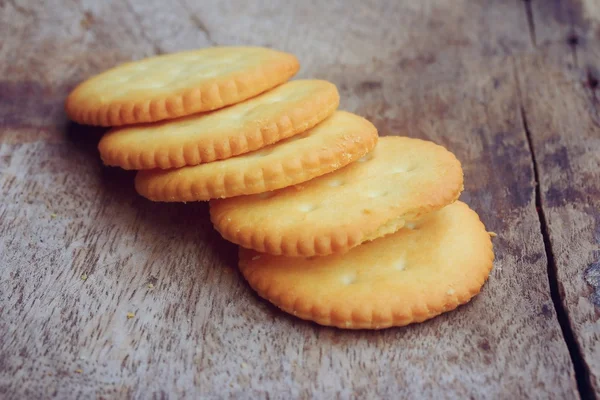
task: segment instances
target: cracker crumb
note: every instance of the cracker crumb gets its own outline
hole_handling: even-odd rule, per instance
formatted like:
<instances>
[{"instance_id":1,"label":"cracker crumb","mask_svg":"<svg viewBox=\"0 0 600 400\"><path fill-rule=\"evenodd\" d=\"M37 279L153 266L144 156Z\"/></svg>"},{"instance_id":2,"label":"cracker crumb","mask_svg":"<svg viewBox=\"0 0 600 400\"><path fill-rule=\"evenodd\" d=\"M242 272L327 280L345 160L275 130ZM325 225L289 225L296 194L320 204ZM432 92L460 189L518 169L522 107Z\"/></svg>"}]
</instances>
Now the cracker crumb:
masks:
<instances>
[{"instance_id":1,"label":"cracker crumb","mask_svg":"<svg viewBox=\"0 0 600 400\"><path fill-rule=\"evenodd\" d=\"M488 231L489 236L492 238L499 236L494 232L490 231L489 233Z\"/></svg>"},{"instance_id":2,"label":"cracker crumb","mask_svg":"<svg viewBox=\"0 0 600 400\"><path fill-rule=\"evenodd\" d=\"M128 312L126 316L127 316L127 319L131 319L135 317L135 314L131 312Z\"/></svg>"},{"instance_id":3,"label":"cracker crumb","mask_svg":"<svg viewBox=\"0 0 600 400\"><path fill-rule=\"evenodd\" d=\"M81 279L84 281L86 281L88 277L89 276L85 273L84 272L81 276Z\"/></svg>"},{"instance_id":4,"label":"cracker crumb","mask_svg":"<svg viewBox=\"0 0 600 400\"><path fill-rule=\"evenodd\" d=\"M83 372L82 369L77 369L73 372L80 374Z\"/></svg>"},{"instance_id":5,"label":"cracker crumb","mask_svg":"<svg viewBox=\"0 0 600 400\"><path fill-rule=\"evenodd\" d=\"M155 286L151 283L150 283L146 286L150 289L153 289L154 287Z\"/></svg>"}]
</instances>

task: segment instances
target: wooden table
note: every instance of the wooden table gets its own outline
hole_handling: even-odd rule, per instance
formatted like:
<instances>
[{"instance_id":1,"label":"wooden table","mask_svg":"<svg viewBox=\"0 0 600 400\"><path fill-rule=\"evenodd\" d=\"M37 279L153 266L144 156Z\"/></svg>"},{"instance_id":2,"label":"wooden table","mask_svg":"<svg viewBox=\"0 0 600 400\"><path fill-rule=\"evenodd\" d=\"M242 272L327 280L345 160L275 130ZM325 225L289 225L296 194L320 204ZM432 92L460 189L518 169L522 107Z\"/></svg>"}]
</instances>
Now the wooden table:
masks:
<instances>
[{"instance_id":1,"label":"wooden table","mask_svg":"<svg viewBox=\"0 0 600 400\"><path fill-rule=\"evenodd\" d=\"M304 1L281 3L242 1L181 1L0 0L0 398L7 398L361 398L595 398L600 392L600 5L597 0L508 0ZM236 248L222 240L210 225L205 204L154 204L135 195L131 173L102 166L95 146L102 131L68 123L62 108L66 94L80 81L123 61L184 49L242 43L267 46L297 53L302 65L299 77L326 78L339 86L342 107L373 120L382 135L398 134L429 139L448 147L463 163L465 174L464 200L480 213L489 230L497 232L495 269L479 297L459 310L419 325L376 332L335 330L289 317L255 296L236 271Z\"/></svg>"}]
</instances>

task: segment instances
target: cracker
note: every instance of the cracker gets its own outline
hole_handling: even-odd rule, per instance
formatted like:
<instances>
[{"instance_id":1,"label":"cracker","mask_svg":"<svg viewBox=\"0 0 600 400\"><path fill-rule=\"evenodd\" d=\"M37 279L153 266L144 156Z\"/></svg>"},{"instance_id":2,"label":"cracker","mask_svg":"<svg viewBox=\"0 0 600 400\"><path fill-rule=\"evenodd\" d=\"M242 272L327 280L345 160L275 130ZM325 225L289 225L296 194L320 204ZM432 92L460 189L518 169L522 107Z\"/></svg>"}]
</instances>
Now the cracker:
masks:
<instances>
[{"instance_id":1,"label":"cracker","mask_svg":"<svg viewBox=\"0 0 600 400\"><path fill-rule=\"evenodd\" d=\"M300 318L314 321L320 324L352 329L378 329L424 321L464 304L479 292L491 271L494 257L491 240L477 214L465 204L458 201L415 222L414 227L401 229L395 233L354 248L347 253L323 257L295 258L257 253L252 250L240 249L240 270L251 286L261 296L283 310Z\"/></svg>"},{"instance_id":2,"label":"cracker","mask_svg":"<svg viewBox=\"0 0 600 400\"><path fill-rule=\"evenodd\" d=\"M214 47L159 56L123 64L93 77L78 85L68 96L65 106L68 116L74 121L85 124L109 126L159 121L217 109L249 99L286 81L298 71L300 65L294 55L265 48L253 47Z\"/></svg>"},{"instance_id":3,"label":"cracker","mask_svg":"<svg viewBox=\"0 0 600 400\"><path fill-rule=\"evenodd\" d=\"M227 158L255 150L310 129L333 113L339 105L339 95L335 85L326 81L318 80L296 80L284 84L268 92L249 100L224 109L157 123L116 128L107 133L101 140L98 147L104 164L130 169L165 169L199 164Z\"/></svg>"},{"instance_id":4,"label":"cracker","mask_svg":"<svg viewBox=\"0 0 600 400\"><path fill-rule=\"evenodd\" d=\"M364 242L396 231L409 221L417 218L421 215L444 207L457 199L463 187L463 175L460 163L451 152L431 142L403 137L381 137L374 150L356 162L336 171L301 184L264 194L237 197L211 201L211 218L216 228L224 238L239 245L262 252L292 256L312 256L344 252Z\"/></svg>"},{"instance_id":5,"label":"cracker","mask_svg":"<svg viewBox=\"0 0 600 400\"><path fill-rule=\"evenodd\" d=\"M143 196L154 201L196 201L266 192L300 183L338 169L360 158L372 150L378 140L377 130L368 120L347 112L337 111L323 122L310 130L254 152L243 155L209 163L168 170L154 170L140 171L136 177L136 190Z\"/></svg>"}]
</instances>

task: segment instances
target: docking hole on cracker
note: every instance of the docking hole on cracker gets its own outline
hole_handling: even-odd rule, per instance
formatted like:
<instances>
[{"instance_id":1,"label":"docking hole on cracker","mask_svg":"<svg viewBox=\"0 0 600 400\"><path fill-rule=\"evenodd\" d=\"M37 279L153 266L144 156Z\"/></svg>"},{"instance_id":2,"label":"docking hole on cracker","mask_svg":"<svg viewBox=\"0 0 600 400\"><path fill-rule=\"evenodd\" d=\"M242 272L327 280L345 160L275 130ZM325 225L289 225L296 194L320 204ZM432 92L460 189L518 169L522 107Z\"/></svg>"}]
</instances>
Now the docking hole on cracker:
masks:
<instances>
[{"instance_id":1,"label":"docking hole on cracker","mask_svg":"<svg viewBox=\"0 0 600 400\"><path fill-rule=\"evenodd\" d=\"M239 271L258 295L293 316L342 329L381 329L425 321L470 301L480 291L491 272L494 255L491 240L496 234L486 230L477 213L458 199L463 189L463 169L453 153L430 141L398 136L379 137L376 126L361 116L337 109L341 101L335 83L313 79L290 80L301 67L293 54L261 47L213 47L147 58L123 64L83 81L68 96L64 106L69 117L78 123L111 127L97 145L104 165L137 171L134 184L139 195L156 202L210 201L209 217L221 236L239 246ZM159 290L150 282L148 289Z\"/></svg>"},{"instance_id":2,"label":"docking hole on cracker","mask_svg":"<svg viewBox=\"0 0 600 400\"><path fill-rule=\"evenodd\" d=\"M135 181L136 189L141 195L153 201L176 202L188 202L255 194L261 199L268 198L263 193L304 182L316 177L329 173L351 163L373 149L378 139L377 130L370 122L356 115L338 110L326 120L304 133L302 140L297 140L293 137L279 142L263 149L223 160L178 169L139 171Z\"/></svg>"},{"instance_id":3,"label":"docking hole on cracker","mask_svg":"<svg viewBox=\"0 0 600 400\"><path fill-rule=\"evenodd\" d=\"M479 292L489 275L494 257L490 237L477 214L464 203L458 201L437 211L428 214L418 221L419 230L401 229L394 233L354 248L346 253L314 258L278 256L258 253L241 247L239 266L243 275L258 294L287 313L322 324L350 329L379 329L425 321L467 302Z\"/></svg>"},{"instance_id":4,"label":"docking hole on cracker","mask_svg":"<svg viewBox=\"0 0 600 400\"><path fill-rule=\"evenodd\" d=\"M68 96L65 105L68 116L77 123L105 126L116 126L159 121L217 109L246 100L285 82L298 72L299 66L297 58L291 54L260 47L213 47L196 50L162 55L122 64L88 79L77 86Z\"/></svg>"},{"instance_id":5,"label":"docking hole on cracker","mask_svg":"<svg viewBox=\"0 0 600 400\"><path fill-rule=\"evenodd\" d=\"M227 199L211 200L210 207L211 218L216 228L224 238L243 247L266 253L293 257L302 256L325 255L344 252L362 243L396 231L419 216L446 206L457 199L463 188L463 173L460 163L452 153L431 142L403 137L383 137L368 155L369 162L354 162L338 170L298 185L277 190L274 195L266 199L258 195L239 196ZM412 173L401 174L390 172L408 166L415 166ZM309 213L307 205L311 205Z\"/></svg>"}]
</instances>

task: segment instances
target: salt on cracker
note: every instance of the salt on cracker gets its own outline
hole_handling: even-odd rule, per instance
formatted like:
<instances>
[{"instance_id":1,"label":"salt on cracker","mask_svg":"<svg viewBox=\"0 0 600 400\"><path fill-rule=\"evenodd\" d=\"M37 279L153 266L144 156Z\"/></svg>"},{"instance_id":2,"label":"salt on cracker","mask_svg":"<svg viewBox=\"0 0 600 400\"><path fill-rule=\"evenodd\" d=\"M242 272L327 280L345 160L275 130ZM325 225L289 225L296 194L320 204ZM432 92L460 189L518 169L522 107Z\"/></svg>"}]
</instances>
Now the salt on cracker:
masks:
<instances>
[{"instance_id":1,"label":"salt on cracker","mask_svg":"<svg viewBox=\"0 0 600 400\"><path fill-rule=\"evenodd\" d=\"M381 137L374 150L359 160L341 169L301 184L268 193L210 201L211 220L224 238L243 247L277 255L296 256L324 255L343 252L362 243L396 231L408 221L413 220L424 214L444 207L457 199L463 187L463 177L461 165L454 155L442 147L427 141L403 137Z\"/></svg>"},{"instance_id":2,"label":"salt on cracker","mask_svg":"<svg viewBox=\"0 0 600 400\"><path fill-rule=\"evenodd\" d=\"M491 270L494 257L491 240L477 214L464 203L458 201L417 221L412 229L404 228L392 234L357 247L344 254L322 257L294 258L264 254L240 248L240 270L251 286L261 296L292 315L321 324L351 329L378 329L424 321L467 302L480 291Z\"/></svg>"},{"instance_id":3,"label":"salt on cracker","mask_svg":"<svg viewBox=\"0 0 600 400\"><path fill-rule=\"evenodd\" d=\"M254 152L224 160L176 169L139 171L136 177L136 189L141 195L154 201L196 201L266 192L304 182L340 168L362 157L374 148L378 137L376 127L365 119L347 112L337 111L323 122L310 130Z\"/></svg>"},{"instance_id":4,"label":"salt on cracker","mask_svg":"<svg viewBox=\"0 0 600 400\"><path fill-rule=\"evenodd\" d=\"M78 123L106 126L115 126L164 120L220 108L249 99L286 81L299 70L298 60L291 54L260 47L213 47L196 50L163 55L123 64L93 77L80 84L68 96L65 107L70 118Z\"/></svg>"},{"instance_id":5,"label":"salt on cracker","mask_svg":"<svg viewBox=\"0 0 600 400\"><path fill-rule=\"evenodd\" d=\"M296 80L284 84L268 92L241 103L214 112L197 114L177 119L157 123L115 128L107 133L99 143L100 156L105 164L126 169L165 169L199 164L227 158L255 150L310 129L333 113L339 105L339 94L334 84L321 80Z\"/></svg>"}]
</instances>

